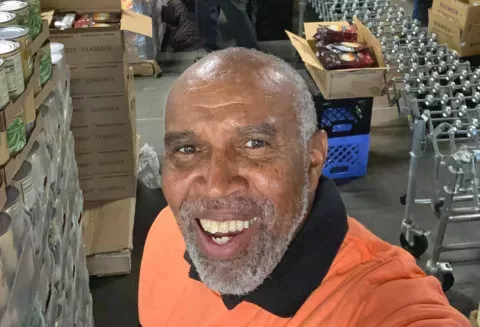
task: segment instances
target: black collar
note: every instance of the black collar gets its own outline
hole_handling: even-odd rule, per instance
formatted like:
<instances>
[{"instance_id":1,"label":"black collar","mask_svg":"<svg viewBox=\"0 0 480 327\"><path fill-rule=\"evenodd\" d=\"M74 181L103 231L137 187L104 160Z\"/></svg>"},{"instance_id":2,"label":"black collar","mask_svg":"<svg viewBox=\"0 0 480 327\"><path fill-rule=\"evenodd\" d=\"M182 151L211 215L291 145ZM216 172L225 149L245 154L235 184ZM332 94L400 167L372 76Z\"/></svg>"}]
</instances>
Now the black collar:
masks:
<instances>
[{"instance_id":1,"label":"black collar","mask_svg":"<svg viewBox=\"0 0 480 327\"><path fill-rule=\"evenodd\" d=\"M322 176L316 191L314 202L310 213L306 221L298 233L280 262L269 277L255 291L243 296L223 295L222 299L226 307L230 310L243 301L255 304L275 315L286 318L294 316L313 291L320 285L327 273L343 241L348 229L346 210L334 182ZM191 265L189 274L190 278L200 281L199 276L186 251L185 258Z\"/></svg>"}]
</instances>

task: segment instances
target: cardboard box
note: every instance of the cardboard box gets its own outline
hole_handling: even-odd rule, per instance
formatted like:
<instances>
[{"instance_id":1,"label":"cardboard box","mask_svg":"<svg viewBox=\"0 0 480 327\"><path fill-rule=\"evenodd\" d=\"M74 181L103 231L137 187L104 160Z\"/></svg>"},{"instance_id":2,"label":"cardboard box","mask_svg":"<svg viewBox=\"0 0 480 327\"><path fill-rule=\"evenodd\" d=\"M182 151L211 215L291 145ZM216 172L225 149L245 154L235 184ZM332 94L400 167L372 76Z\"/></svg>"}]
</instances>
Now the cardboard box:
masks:
<instances>
[{"instance_id":1,"label":"cardboard box","mask_svg":"<svg viewBox=\"0 0 480 327\"><path fill-rule=\"evenodd\" d=\"M474 4L479 0L434 0L432 4L431 10L440 14L447 18L452 20L458 23L459 27L463 30L468 30L471 24L480 22L480 6Z\"/></svg>"},{"instance_id":2,"label":"cardboard box","mask_svg":"<svg viewBox=\"0 0 480 327\"><path fill-rule=\"evenodd\" d=\"M335 24L345 26L349 26L348 22L328 22L306 23L304 24L306 40L290 32L286 31L292 44L298 52L304 62L307 69L319 88L324 98L330 99L382 96L386 85L386 71L380 43L366 27L355 18L354 22L358 30L359 37L358 41L367 43L373 51L380 67L370 68L339 70L326 70L322 65L316 56L316 48L314 35L316 32L318 25L328 25Z\"/></svg>"},{"instance_id":3,"label":"cardboard box","mask_svg":"<svg viewBox=\"0 0 480 327\"><path fill-rule=\"evenodd\" d=\"M126 63L119 62L119 63L100 64L78 65L70 65L70 73L71 77L70 81L71 85L71 95L86 94L94 94L117 93L126 92L128 79L128 67Z\"/></svg>"},{"instance_id":4,"label":"cardboard box","mask_svg":"<svg viewBox=\"0 0 480 327\"><path fill-rule=\"evenodd\" d=\"M437 42L440 44L447 44L449 48L455 50L460 57L470 56L480 54L480 22L475 13L476 20L470 20L470 15L467 15L468 19L464 20L463 16L459 14L458 20L454 20L450 16L446 16L445 11L440 12L430 9L429 12L429 21L428 32L437 34ZM480 6L475 8L476 12L480 7ZM459 1L455 1L455 3L462 3ZM447 0L439 0L441 2Z\"/></svg>"},{"instance_id":5,"label":"cardboard box","mask_svg":"<svg viewBox=\"0 0 480 327\"><path fill-rule=\"evenodd\" d=\"M132 197L109 202L85 202L84 211L82 215L83 237L83 242L87 259L87 265L90 275L116 275L129 273L131 268L131 251L133 247L132 240L135 210L136 198Z\"/></svg>"},{"instance_id":6,"label":"cardboard box","mask_svg":"<svg viewBox=\"0 0 480 327\"><path fill-rule=\"evenodd\" d=\"M480 327L480 317L478 317L478 312L480 311L472 311L470 315L470 321L472 325L472 327Z\"/></svg>"},{"instance_id":7,"label":"cardboard box","mask_svg":"<svg viewBox=\"0 0 480 327\"><path fill-rule=\"evenodd\" d=\"M117 173L127 173L134 174L134 159L133 148L117 150L95 150L76 152L75 155L79 171L79 176L87 176Z\"/></svg>"},{"instance_id":8,"label":"cardboard box","mask_svg":"<svg viewBox=\"0 0 480 327\"><path fill-rule=\"evenodd\" d=\"M127 31L152 37L152 22L151 18L131 11L121 9L121 0L71 0L67 1L63 0L42 0L41 4L44 17L50 22L52 18L54 10L67 11L76 11L80 13L93 12L121 12L122 14L120 26L103 28L75 28L64 30L51 29L51 41L64 43L67 63L72 64L106 63L119 62L123 61L125 46L123 35L123 31Z\"/></svg>"},{"instance_id":9,"label":"cardboard box","mask_svg":"<svg viewBox=\"0 0 480 327\"><path fill-rule=\"evenodd\" d=\"M120 173L114 174L88 176L83 176L79 177L80 186L83 192L84 200L89 201L120 199L135 196L136 192L136 174L128 173Z\"/></svg>"},{"instance_id":10,"label":"cardboard box","mask_svg":"<svg viewBox=\"0 0 480 327\"><path fill-rule=\"evenodd\" d=\"M72 96L73 114L71 127L83 126L98 123L96 124L111 123L122 123L130 120L129 108L135 105L131 102L135 99L129 99L128 93L115 93L117 94L79 95Z\"/></svg>"},{"instance_id":11,"label":"cardboard box","mask_svg":"<svg viewBox=\"0 0 480 327\"><path fill-rule=\"evenodd\" d=\"M128 121L124 123L108 124L99 124L71 127L71 130L75 139L75 152L81 152L85 150L93 150L118 149L133 148L133 137L132 122Z\"/></svg>"}]
</instances>

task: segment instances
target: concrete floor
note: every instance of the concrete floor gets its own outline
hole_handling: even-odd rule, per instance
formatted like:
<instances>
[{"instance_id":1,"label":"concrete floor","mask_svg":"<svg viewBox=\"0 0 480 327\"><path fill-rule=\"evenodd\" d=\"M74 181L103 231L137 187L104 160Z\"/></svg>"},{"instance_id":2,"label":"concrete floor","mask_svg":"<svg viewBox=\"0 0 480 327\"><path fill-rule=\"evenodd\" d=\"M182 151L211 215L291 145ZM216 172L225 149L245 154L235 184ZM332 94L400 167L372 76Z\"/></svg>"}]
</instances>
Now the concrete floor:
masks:
<instances>
[{"instance_id":1,"label":"concrete floor","mask_svg":"<svg viewBox=\"0 0 480 327\"><path fill-rule=\"evenodd\" d=\"M400 226L404 208L399 201L399 197L405 192L409 162L410 136L408 127L372 129L370 155L367 175L358 179L337 183L350 215L357 219L381 238L394 244L399 245ZM94 300L94 313L96 325L101 327L138 326L137 303L138 276L144 241L150 226L159 211L166 205L161 190L150 190L139 185L135 222L134 239L134 249L132 257L132 272L129 276L105 278L92 278L91 287ZM137 131L142 137L142 143L148 143L154 147L158 154L163 153L164 113L164 106L167 93L172 83L202 52L193 52L178 54L162 54L160 59L164 75L158 79L144 78L136 79L137 103ZM480 251L453 252L444 257L453 264L456 282L447 295L452 304L466 315L477 307L480 300ZM433 230L428 251L419 261L419 265L423 267L430 256L435 239L437 220L432 214L428 206L415 208L415 216L421 226ZM480 239L480 222L448 227L447 241L462 241ZM293 51L286 41L264 43L271 53L281 56L294 65L298 65ZM419 196L429 197L431 166L430 157L421 162L421 173L419 177ZM411 11L411 1L397 0L407 11Z\"/></svg>"}]
</instances>

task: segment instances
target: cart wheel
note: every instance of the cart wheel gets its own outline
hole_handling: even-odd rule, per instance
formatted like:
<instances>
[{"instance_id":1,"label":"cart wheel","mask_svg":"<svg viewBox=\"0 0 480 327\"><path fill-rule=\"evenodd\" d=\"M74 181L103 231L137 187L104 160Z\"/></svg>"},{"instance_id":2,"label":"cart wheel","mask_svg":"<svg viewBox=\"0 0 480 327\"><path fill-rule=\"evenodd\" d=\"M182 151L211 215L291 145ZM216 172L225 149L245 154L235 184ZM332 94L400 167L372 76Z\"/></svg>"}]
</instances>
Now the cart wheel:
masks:
<instances>
[{"instance_id":1,"label":"cart wheel","mask_svg":"<svg viewBox=\"0 0 480 327\"><path fill-rule=\"evenodd\" d=\"M442 288L444 292L448 291L453 285L455 281L454 276L452 272L442 272L440 277L441 277Z\"/></svg>"},{"instance_id":2,"label":"cart wheel","mask_svg":"<svg viewBox=\"0 0 480 327\"><path fill-rule=\"evenodd\" d=\"M400 243L403 249L404 249L414 256L416 258L418 258L427 250L428 246L428 241L426 237L427 236L422 235L418 236L414 236L414 244L415 245L411 246L406 239L404 234L402 233L400 236Z\"/></svg>"}]
</instances>

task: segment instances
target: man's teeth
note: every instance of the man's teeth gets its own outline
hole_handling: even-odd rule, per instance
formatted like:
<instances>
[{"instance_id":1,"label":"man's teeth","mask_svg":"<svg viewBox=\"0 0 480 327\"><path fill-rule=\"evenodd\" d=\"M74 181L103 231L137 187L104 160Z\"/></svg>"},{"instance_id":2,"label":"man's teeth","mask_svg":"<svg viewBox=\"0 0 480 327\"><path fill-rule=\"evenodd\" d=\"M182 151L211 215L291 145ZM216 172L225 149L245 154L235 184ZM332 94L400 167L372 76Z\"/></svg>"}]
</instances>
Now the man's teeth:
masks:
<instances>
[{"instance_id":1,"label":"man's teeth","mask_svg":"<svg viewBox=\"0 0 480 327\"><path fill-rule=\"evenodd\" d=\"M200 219L200 223L203 229L210 234L221 233L236 232L240 232L247 229L252 226L254 222L259 219L256 217L248 221L240 221L236 220L221 222L210 220L204 219ZM224 242L219 244L225 243L228 239Z\"/></svg>"},{"instance_id":2,"label":"man's teeth","mask_svg":"<svg viewBox=\"0 0 480 327\"><path fill-rule=\"evenodd\" d=\"M217 237L212 237L212 240L218 244L223 244L229 241L231 237L225 236L226 237L222 237L216 238Z\"/></svg>"}]
</instances>

